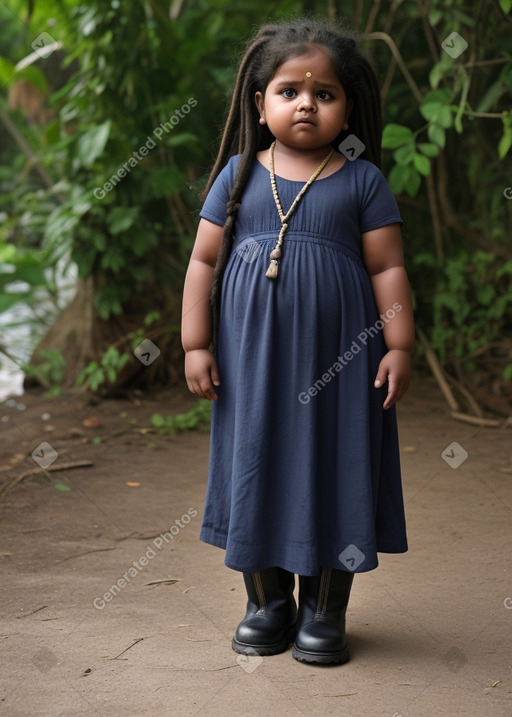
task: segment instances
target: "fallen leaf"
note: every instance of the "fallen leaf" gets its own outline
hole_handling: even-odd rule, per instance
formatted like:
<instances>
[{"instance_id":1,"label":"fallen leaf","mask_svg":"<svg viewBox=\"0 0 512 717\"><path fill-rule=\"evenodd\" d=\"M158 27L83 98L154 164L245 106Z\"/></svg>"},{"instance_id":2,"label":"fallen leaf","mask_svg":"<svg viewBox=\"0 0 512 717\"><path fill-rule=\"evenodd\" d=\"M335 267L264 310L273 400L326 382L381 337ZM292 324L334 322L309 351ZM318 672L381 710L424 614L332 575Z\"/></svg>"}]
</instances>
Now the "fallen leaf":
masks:
<instances>
[{"instance_id":1,"label":"fallen leaf","mask_svg":"<svg viewBox=\"0 0 512 717\"><path fill-rule=\"evenodd\" d=\"M82 421L82 425L87 428L97 428L101 427L101 422L98 416L92 416L88 418L87 418Z\"/></svg>"}]
</instances>

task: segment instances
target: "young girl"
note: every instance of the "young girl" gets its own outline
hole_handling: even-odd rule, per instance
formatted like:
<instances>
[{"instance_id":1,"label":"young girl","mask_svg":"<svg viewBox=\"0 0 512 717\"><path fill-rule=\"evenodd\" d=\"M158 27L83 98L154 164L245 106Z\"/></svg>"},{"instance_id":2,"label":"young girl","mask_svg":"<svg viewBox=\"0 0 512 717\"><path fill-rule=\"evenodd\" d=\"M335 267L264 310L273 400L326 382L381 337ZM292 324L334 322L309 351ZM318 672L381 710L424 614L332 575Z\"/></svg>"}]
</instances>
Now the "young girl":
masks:
<instances>
[{"instance_id":1,"label":"young girl","mask_svg":"<svg viewBox=\"0 0 512 717\"><path fill-rule=\"evenodd\" d=\"M401 220L394 197L379 170L381 130L379 90L373 70L352 36L311 21L262 26L247 50L240 67L219 154L208 183L198 231L185 282L182 331L187 385L196 396L213 400L209 477L201 540L225 549L225 565L243 573L248 596L247 611L233 638L232 648L239 653L269 655L283 652L294 638L293 657L303 662L343 663L349 656L345 633L345 615L354 573L375 569L378 552L398 553L407 551L395 410L409 383L413 328L410 294L404 266L400 230ZM298 614L293 592L296 573L300 576Z\"/></svg>"}]
</instances>

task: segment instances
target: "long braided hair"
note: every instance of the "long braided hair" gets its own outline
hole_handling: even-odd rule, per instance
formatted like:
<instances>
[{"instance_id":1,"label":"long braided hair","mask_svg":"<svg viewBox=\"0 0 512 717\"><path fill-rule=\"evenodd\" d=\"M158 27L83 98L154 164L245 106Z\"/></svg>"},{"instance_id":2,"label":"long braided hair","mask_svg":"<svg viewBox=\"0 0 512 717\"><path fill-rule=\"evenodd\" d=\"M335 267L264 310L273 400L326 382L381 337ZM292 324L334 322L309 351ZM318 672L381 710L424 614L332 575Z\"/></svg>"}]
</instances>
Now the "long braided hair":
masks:
<instances>
[{"instance_id":1,"label":"long braided hair","mask_svg":"<svg viewBox=\"0 0 512 717\"><path fill-rule=\"evenodd\" d=\"M227 208L227 216L222 242L213 276L211 296L214 348L217 342L222 278L232 249L237 213L257 152L269 147L274 138L267 125L259 125L259 114L254 100L256 91L264 92L280 66L289 59L305 54L313 45L324 51L330 58L336 73L348 99L354 100L350 118L350 130L341 132L332 144L334 150L352 132L366 145L361 157L380 167L382 125L379 89L375 73L370 60L359 47L358 37L355 33L338 30L321 22L308 19L262 26L247 47L238 71L231 104L218 154L202 197L205 197L215 180L230 158L237 154L241 156Z\"/></svg>"}]
</instances>

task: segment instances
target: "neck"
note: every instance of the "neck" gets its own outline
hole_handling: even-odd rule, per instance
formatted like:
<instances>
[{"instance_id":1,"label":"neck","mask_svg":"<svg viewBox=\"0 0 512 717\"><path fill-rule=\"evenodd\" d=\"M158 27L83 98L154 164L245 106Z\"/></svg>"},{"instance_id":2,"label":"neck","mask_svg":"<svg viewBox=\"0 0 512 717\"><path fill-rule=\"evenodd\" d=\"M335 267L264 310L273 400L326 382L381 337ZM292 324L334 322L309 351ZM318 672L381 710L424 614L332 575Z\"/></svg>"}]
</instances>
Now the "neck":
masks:
<instances>
[{"instance_id":1,"label":"neck","mask_svg":"<svg viewBox=\"0 0 512 717\"><path fill-rule=\"evenodd\" d=\"M332 145L328 145L318 148L304 149L291 147L282 143L278 140L276 140L274 155L277 159L281 158L283 160L293 160L295 161L299 159L303 162L307 162L313 164L319 164L329 153L332 149Z\"/></svg>"}]
</instances>

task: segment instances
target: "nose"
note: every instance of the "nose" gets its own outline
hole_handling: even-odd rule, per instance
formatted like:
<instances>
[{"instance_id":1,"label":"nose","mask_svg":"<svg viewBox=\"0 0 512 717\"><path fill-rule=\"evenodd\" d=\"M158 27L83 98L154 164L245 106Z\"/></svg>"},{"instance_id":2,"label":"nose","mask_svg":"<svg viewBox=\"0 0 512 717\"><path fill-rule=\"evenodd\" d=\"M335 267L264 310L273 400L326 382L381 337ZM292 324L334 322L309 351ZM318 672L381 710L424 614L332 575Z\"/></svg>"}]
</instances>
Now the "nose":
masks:
<instances>
[{"instance_id":1,"label":"nose","mask_svg":"<svg viewBox=\"0 0 512 717\"><path fill-rule=\"evenodd\" d=\"M304 92L299 95L298 111L316 111L316 106L312 97L308 93Z\"/></svg>"}]
</instances>

